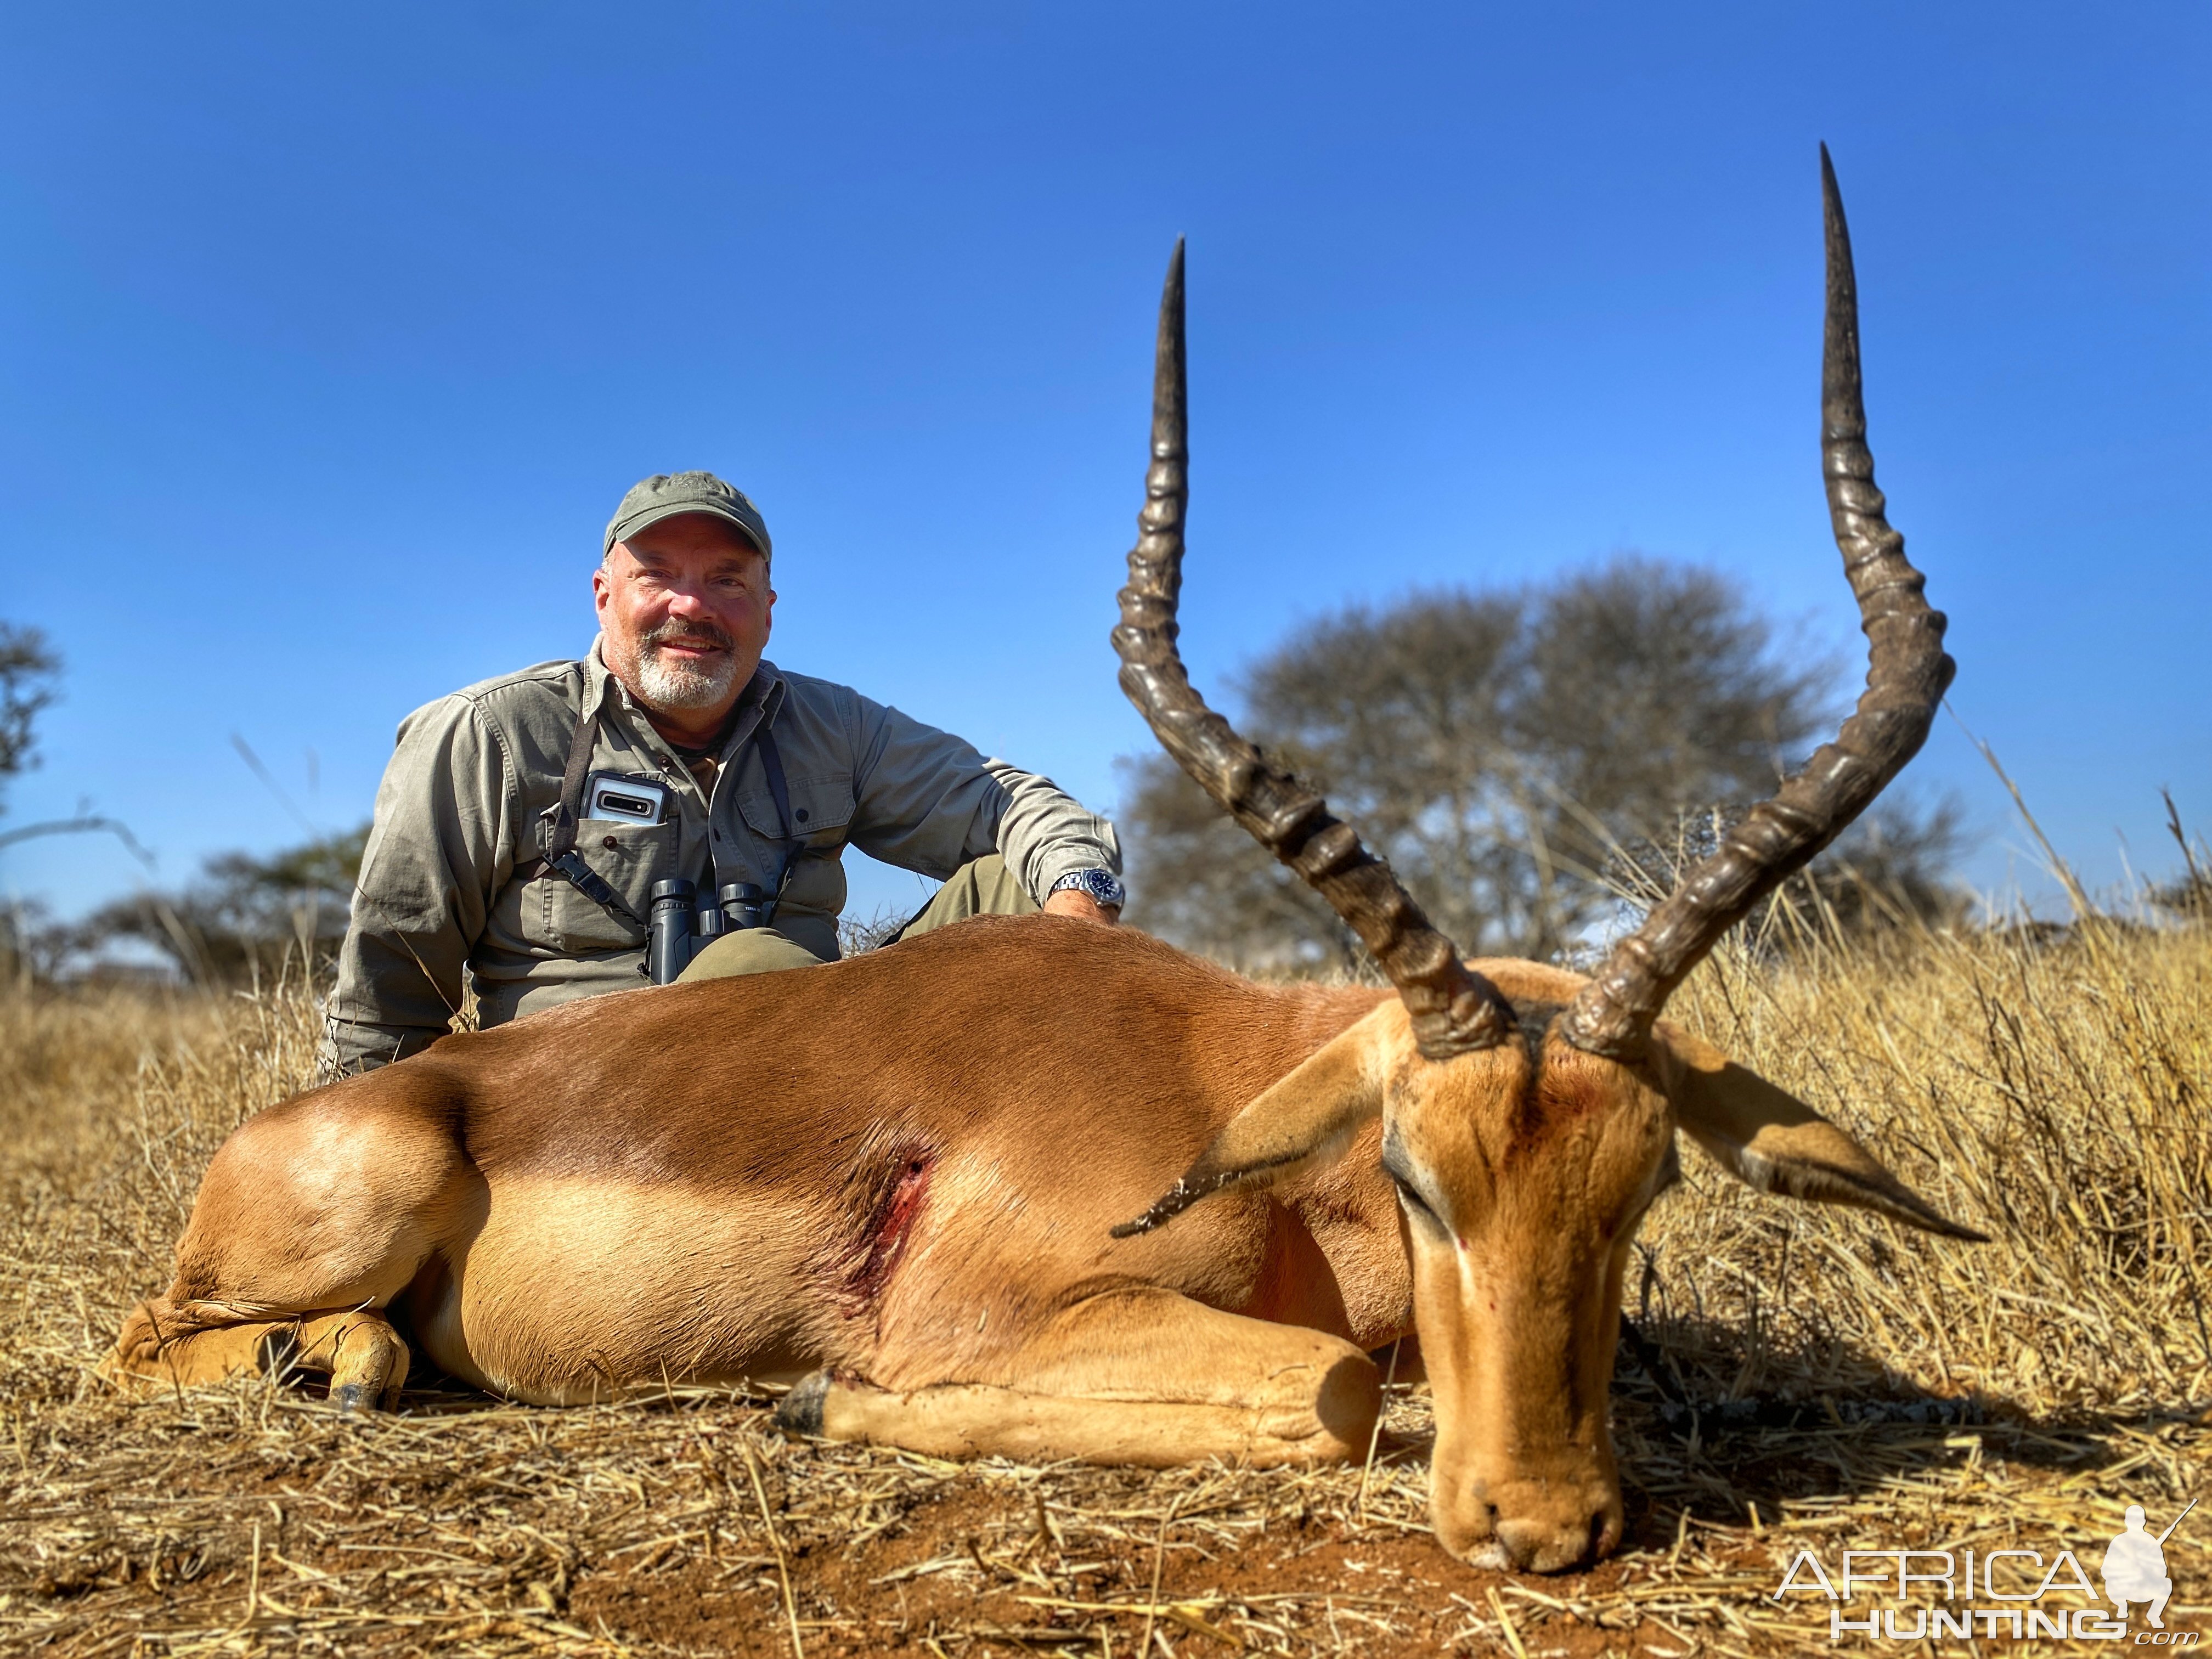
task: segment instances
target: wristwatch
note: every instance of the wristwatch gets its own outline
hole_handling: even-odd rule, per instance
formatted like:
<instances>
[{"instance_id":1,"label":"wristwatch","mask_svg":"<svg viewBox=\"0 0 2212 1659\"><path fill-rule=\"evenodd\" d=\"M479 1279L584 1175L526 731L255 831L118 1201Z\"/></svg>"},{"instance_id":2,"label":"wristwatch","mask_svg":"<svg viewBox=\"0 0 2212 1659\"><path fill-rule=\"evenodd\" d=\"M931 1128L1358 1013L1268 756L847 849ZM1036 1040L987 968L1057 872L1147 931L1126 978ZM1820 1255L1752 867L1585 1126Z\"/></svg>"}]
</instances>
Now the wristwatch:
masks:
<instances>
[{"instance_id":1,"label":"wristwatch","mask_svg":"<svg viewBox=\"0 0 2212 1659\"><path fill-rule=\"evenodd\" d=\"M1059 878L1046 896L1069 889L1081 890L1102 908L1119 908L1126 903L1127 890L1123 882L1109 871L1098 867L1071 872Z\"/></svg>"}]
</instances>

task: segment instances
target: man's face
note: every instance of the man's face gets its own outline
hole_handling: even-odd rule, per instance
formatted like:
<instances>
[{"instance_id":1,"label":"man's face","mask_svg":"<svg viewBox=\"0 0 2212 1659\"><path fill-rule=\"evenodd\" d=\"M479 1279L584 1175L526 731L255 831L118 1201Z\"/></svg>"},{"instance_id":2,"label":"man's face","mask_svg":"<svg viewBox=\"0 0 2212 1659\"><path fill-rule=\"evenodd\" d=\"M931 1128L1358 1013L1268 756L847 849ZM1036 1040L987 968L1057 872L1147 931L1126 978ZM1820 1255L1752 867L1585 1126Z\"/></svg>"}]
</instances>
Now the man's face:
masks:
<instances>
[{"instance_id":1,"label":"man's face","mask_svg":"<svg viewBox=\"0 0 2212 1659\"><path fill-rule=\"evenodd\" d=\"M617 544L592 580L607 666L648 709L692 725L718 719L731 708L756 671L770 634L774 599L767 562L744 536L718 518L691 513L661 520Z\"/></svg>"}]
</instances>

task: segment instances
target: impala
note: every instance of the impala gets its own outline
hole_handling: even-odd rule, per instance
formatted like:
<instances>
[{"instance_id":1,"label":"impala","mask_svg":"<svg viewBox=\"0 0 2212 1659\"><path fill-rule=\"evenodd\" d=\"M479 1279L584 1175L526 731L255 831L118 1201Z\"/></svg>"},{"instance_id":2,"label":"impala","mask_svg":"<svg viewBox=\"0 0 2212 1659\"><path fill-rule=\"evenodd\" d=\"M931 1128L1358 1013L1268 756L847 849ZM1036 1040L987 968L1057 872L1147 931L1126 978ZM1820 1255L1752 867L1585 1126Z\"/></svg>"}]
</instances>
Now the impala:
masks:
<instances>
[{"instance_id":1,"label":"impala","mask_svg":"<svg viewBox=\"0 0 2212 1659\"><path fill-rule=\"evenodd\" d=\"M1867 690L1836 740L1741 823L1589 978L1526 961L1464 961L1353 831L1203 705L1176 651L1187 469L1182 249L1170 264L1160 314L1147 495L1115 638L1124 687L1177 761L1358 932L1392 989L1255 985L1141 935L1048 917L979 920L836 965L611 995L472 1036L276 1105L242 1124L212 1159L180 1244L169 1292L128 1316L110 1370L185 1382L279 1364L327 1371L340 1407L395 1405L414 1344L446 1372L515 1400L558 1405L669 1384L795 1381L779 1413L789 1430L925 1450L1164 1465L1214 1456L1296 1464L1364 1455L1381 1399L1371 1350L1416 1331L1436 1396L1431 1516L1444 1547L1477 1563L1552 1571L1588 1564L1619 1544L1623 1513L1607 1416L1624 1264L1641 1217L1676 1174L1677 1129L1755 1188L1871 1209L1911 1225L1966 1239L1838 1128L1660 1015L1668 996L1725 931L1860 814L1920 745L1953 666L1873 481L1861 410L1854 281L1843 210L1822 152L1828 254L1822 452L1833 526L1871 647Z\"/></svg>"}]
</instances>

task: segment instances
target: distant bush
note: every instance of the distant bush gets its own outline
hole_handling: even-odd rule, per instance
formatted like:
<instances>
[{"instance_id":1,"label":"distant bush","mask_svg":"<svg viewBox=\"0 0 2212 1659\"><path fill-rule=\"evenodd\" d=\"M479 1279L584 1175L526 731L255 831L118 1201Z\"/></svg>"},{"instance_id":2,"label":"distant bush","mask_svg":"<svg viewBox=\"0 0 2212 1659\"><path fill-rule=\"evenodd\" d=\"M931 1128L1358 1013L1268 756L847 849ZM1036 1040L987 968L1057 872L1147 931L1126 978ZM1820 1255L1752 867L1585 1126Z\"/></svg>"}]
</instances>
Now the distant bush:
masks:
<instances>
[{"instance_id":1,"label":"distant bush","mask_svg":"<svg viewBox=\"0 0 2212 1659\"><path fill-rule=\"evenodd\" d=\"M310 841L266 856L232 851L207 858L198 878L174 892L147 891L113 901L64 929L46 931L40 947L50 971L96 971L119 944L143 946L185 980L209 984L233 984L276 979L289 965L318 970L327 965L348 926L352 895L369 828L365 823L351 831Z\"/></svg>"}]
</instances>

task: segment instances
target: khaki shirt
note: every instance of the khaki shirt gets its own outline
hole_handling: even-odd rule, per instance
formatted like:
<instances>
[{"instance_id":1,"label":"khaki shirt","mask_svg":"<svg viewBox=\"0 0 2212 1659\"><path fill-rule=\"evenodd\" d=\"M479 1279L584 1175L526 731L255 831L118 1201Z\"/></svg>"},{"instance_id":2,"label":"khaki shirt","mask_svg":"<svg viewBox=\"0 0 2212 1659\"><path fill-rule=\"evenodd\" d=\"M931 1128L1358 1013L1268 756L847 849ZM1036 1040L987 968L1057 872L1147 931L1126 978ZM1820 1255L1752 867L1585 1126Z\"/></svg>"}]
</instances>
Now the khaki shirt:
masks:
<instances>
[{"instance_id":1,"label":"khaki shirt","mask_svg":"<svg viewBox=\"0 0 2212 1659\"><path fill-rule=\"evenodd\" d=\"M653 883L688 876L708 896L721 884L748 880L773 890L787 857L794 860L773 925L817 957L837 957L836 920L848 896L841 855L846 846L939 880L994 850L1040 902L1061 876L1085 868L1121 868L1115 830L1044 779L980 756L969 744L840 685L763 665L741 698L709 798L604 663L598 643L584 661L552 661L468 688L418 709L403 722L380 792L328 1012L325 1065L349 1073L416 1052L447 1030L469 974L486 1027L577 998L641 986L646 935L542 867L542 853L580 712L600 715L590 770L650 777L670 790L673 813L659 826L588 820L580 823L576 850L641 918L648 915ZM787 776L793 839L787 841L753 737L763 721L771 725Z\"/></svg>"}]
</instances>

